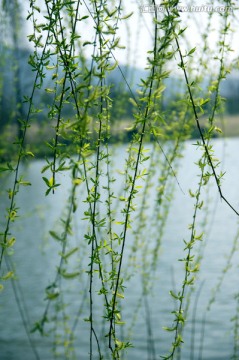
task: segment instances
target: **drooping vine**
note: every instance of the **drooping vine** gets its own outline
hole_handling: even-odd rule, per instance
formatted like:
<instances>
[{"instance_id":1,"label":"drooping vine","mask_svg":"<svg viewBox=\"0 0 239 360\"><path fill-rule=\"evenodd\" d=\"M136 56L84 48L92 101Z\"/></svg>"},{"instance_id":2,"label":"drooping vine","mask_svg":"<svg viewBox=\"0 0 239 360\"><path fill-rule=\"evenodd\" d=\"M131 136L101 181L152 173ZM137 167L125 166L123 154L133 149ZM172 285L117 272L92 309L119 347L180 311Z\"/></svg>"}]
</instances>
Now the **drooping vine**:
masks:
<instances>
[{"instance_id":1,"label":"drooping vine","mask_svg":"<svg viewBox=\"0 0 239 360\"><path fill-rule=\"evenodd\" d=\"M139 24L144 25L151 34L151 49L146 56L146 69L135 85L133 68L120 64L116 54L131 42L130 35L125 44L121 39L121 29L126 23L126 34L131 31L130 21L134 14L123 0L109 2L102 0L79 1L47 0L40 2L36 0L29 2L28 21L32 23L33 31L28 37L33 50L28 61L34 77L31 90L24 98L27 115L21 114L19 119L22 129L14 146L18 149L17 160L7 161L0 166L1 174L8 174L11 183L4 193L8 201L4 218L1 222L0 282L7 286L7 280L11 280L14 294L35 359L41 359L41 352L34 339L40 336L50 338L54 357L72 360L81 354L93 360L107 358L118 359L131 358L138 321L144 312L143 330L147 357L153 360L164 352L159 349L158 332L163 325L162 320L154 327L153 299L161 295L155 291L155 285L159 281L162 245L166 245L167 227L176 189L187 198L187 190L178 175L184 152L186 141L196 134L196 151L202 152L197 163L199 171L196 191L190 188L189 193L194 203L189 228L188 239L184 240L183 275L177 282L179 289L170 291L175 307L172 326L166 327L173 337L172 349L165 359L180 359L184 338L184 330L191 304L191 295L197 284L197 278L203 253L201 244L206 236L204 224L200 230L200 213L209 211L209 207L204 206L204 192L213 178L219 195L236 216L239 212L223 192L221 184L223 173L218 171L220 163L215 157L212 136L222 133L215 123L217 114L223 110L220 88L231 68L225 62L231 49L226 38L231 30L231 13L227 10L221 17L223 22L215 60L216 70L211 73L206 85L200 70L206 71L208 39L202 31L204 57L198 60L199 49L195 46L185 51L189 29L184 26L178 0L165 1L161 7L153 0L149 6L138 4ZM58 203L60 194L64 200L60 214L48 230L48 239L58 251L51 260L54 270L48 277L48 283L42 296L42 315L31 324L17 272L12 262L14 246L18 239L14 224L21 221L18 200L23 186L31 186L31 182L25 177L21 168L24 161L39 156L36 145L27 144L27 134L33 134L34 121L47 128L46 144L41 144L41 154L45 159L39 174L42 180L46 202ZM233 321L234 341L234 357L238 352L236 341L238 334L238 303ZM236 237L223 272L228 271L237 246ZM128 311L127 306L131 292L135 295L133 311ZM215 290L215 297L225 278L222 273ZM208 118L206 127L201 124L201 114ZM139 28L136 33L139 45L143 34ZM207 28L211 27L213 15L209 14ZM232 8L233 4L225 0L225 8ZM195 353L193 336L190 353ZM4 286L0 284L0 290L4 292Z\"/></svg>"}]
</instances>

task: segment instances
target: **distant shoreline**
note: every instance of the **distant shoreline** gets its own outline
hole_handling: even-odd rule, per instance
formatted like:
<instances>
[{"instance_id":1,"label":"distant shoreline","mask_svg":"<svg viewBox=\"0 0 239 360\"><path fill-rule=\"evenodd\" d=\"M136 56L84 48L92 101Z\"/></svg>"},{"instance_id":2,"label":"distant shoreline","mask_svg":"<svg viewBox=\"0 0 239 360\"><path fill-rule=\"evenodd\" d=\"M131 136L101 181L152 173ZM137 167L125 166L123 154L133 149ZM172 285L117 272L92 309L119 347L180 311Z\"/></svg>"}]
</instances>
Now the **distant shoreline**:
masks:
<instances>
[{"instance_id":1,"label":"distant shoreline","mask_svg":"<svg viewBox=\"0 0 239 360\"><path fill-rule=\"evenodd\" d=\"M50 142L54 137L54 126L41 126L35 122L31 126L28 130L26 138L26 148L34 153L37 158L42 158L50 156L51 152L50 148L46 146L46 142ZM217 117L215 120L214 125L220 129L214 132L214 137L219 138L225 137L226 138L239 137L239 114L234 115L224 115L224 117ZM16 125L7 125L3 134L1 134L0 151L0 163L12 160L11 159L17 151L17 144L15 148L13 148L17 131ZM125 119L123 120L112 124L111 132L111 136L109 139L109 143L114 144L126 143L131 141L134 130L130 129L134 120L132 119ZM200 138L196 125L191 137L189 135L188 140ZM208 119L201 117L199 121L203 128L208 127ZM94 134L92 131L92 141L94 141ZM68 142L64 145L69 146Z\"/></svg>"}]
</instances>

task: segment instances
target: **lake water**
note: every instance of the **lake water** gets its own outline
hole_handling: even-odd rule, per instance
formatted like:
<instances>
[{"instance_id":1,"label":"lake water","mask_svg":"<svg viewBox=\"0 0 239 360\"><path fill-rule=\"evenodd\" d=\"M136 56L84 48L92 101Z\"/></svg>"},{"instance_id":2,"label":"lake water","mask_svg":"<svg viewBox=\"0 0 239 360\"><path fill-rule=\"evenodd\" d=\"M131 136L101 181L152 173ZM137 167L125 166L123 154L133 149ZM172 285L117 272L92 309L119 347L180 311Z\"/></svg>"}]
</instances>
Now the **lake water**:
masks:
<instances>
[{"instance_id":1,"label":"lake water","mask_svg":"<svg viewBox=\"0 0 239 360\"><path fill-rule=\"evenodd\" d=\"M239 292L238 279L239 272L238 245L235 240L238 230L238 218L219 197L215 184L212 180L204 197L207 201L208 211L206 216L201 213L198 220L197 229L205 229L205 234L201 249L203 256L197 277L195 291L191 294L189 311L183 336L184 342L181 352L181 359L228 360L233 355L235 344L235 322L230 320L236 316L238 306L235 297ZM161 242L154 283L147 298L149 305L153 342L155 351L152 355L152 344L148 339L147 326L149 322L144 301L138 306L142 291L141 271L144 255L139 248L135 256L134 274L126 284L122 315L125 324L122 328L122 338L126 338L132 329L131 341L133 345L125 355L125 359L155 360L167 354L173 340L172 333L163 331L163 326L171 326L174 318L172 312L176 305L169 294L170 290L179 291L183 278L183 263L177 260L185 256L183 239L188 240L189 234L188 226L192 221L192 214L194 207L194 199L189 196L188 189L196 190L198 181L198 167L194 164L200 158L200 150L190 142L186 142L183 152L185 156L179 162L177 177L182 189L175 183L174 197L170 209ZM46 186L42 179L41 170L45 163L41 160L36 160L22 167L22 171L33 186L22 188L16 199L22 217L13 224L12 233L16 236L15 253L11 257L24 298L29 317L29 329L41 317L46 306L45 288L53 282L55 270L59 263L60 244L49 236L49 230L58 231L60 220L66 212L66 201L71 183L67 175L60 176L61 186L54 195L44 196ZM80 206L73 222L73 235L71 239L71 247L79 247L78 256L72 258L81 271L79 279L66 282L67 290L64 300L65 314L69 315L69 319L58 318L60 330L74 325L71 317L82 307L75 333L76 359L89 359L89 324L83 320L89 316L89 305L87 300L83 303L85 293L88 297L88 278L85 272L89 259L84 238L85 228L82 222L83 213L87 208L84 202L85 195L79 191ZM25 332L10 282L4 282L5 289L0 293L0 360L31 360L35 358ZM222 185L223 193L238 211L239 207L239 167L238 160L239 138L223 140L214 140L215 156L222 160L219 169L226 171ZM52 341L61 339L62 333L54 332L50 321L48 327L49 336L43 337L36 333L32 334L40 360L67 359L67 354L54 355L52 351ZM217 286L235 241L235 250L215 301L209 311L206 310L213 290ZM1 225L4 224L4 208L9 205L5 190L11 186L11 177L1 178ZM143 233L142 246L148 241L148 248L153 247L156 236L160 229L150 229L150 223ZM114 159L115 167L122 171L124 164L125 146L117 146ZM128 257L137 228L128 233L124 269L127 273ZM154 183L148 197L148 208L146 212L149 217L155 202ZM99 313L96 329L100 333L105 334L104 324ZM94 298L96 305L96 314L101 305L98 294ZM117 179L114 186L115 191L119 191L121 178ZM55 315L53 304L49 319ZM239 359L239 351L236 355L235 359ZM101 350L104 354L104 344ZM135 311L138 307L137 317Z\"/></svg>"}]
</instances>

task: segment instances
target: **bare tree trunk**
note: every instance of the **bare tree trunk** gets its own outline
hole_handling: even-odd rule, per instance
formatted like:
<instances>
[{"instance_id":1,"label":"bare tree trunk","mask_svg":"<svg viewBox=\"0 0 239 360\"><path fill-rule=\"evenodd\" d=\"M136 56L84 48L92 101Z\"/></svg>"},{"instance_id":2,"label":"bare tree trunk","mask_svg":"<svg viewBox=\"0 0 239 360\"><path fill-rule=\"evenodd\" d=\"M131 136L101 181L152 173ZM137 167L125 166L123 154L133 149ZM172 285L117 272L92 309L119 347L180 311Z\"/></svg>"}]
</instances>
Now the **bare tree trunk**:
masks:
<instances>
[{"instance_id":1,"label":"bare tree trunk","mask_svg":"<svg viewBox=\"0 0 239 360\"><path fill-rule=\"evenodd\" d=\"M9 39L7 39L12 45L13 67L12 71L13 75L13 93L12 95L14 98L15 107L14 112L14 117L13 119L17 126L17 135L19 139L22 135L22 125L21 121L24 120L24 114L22 100L22 92L21 69L20 65L21 63L20 58L21 50L19 45L22 40L21 27L21 10L20 5L18 0L9 0L2 3L3 9L9 21L8 32L9 30Z\"/></svg>"}]
</instances>

